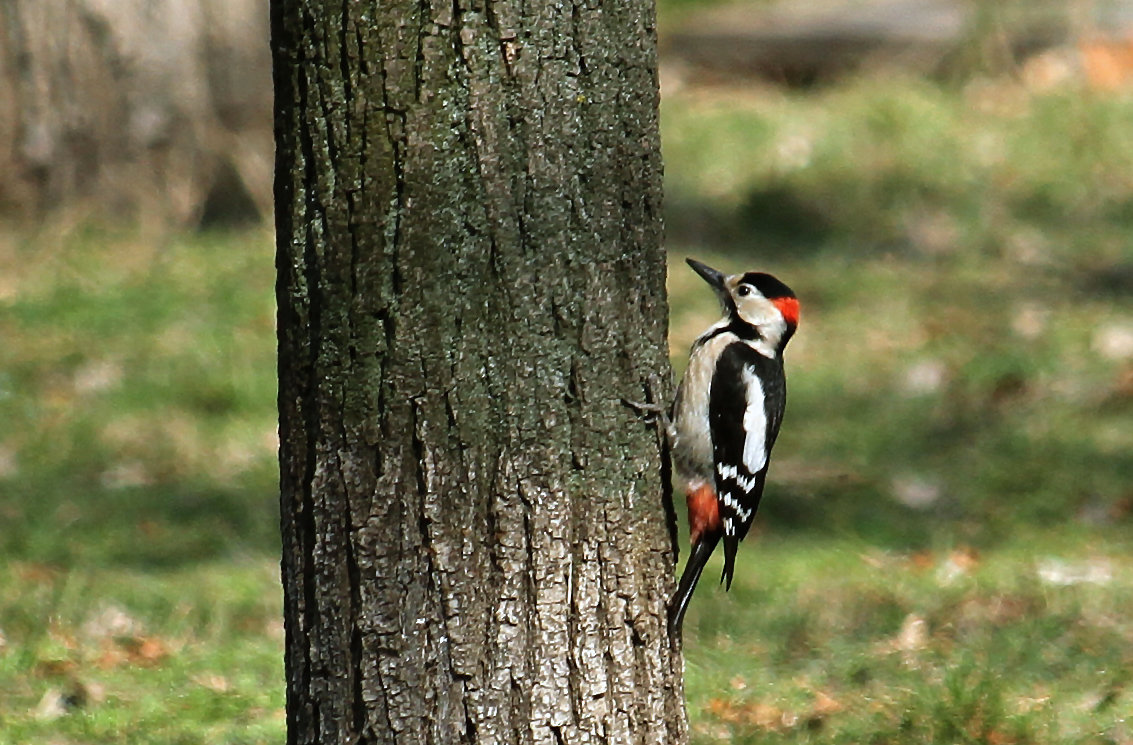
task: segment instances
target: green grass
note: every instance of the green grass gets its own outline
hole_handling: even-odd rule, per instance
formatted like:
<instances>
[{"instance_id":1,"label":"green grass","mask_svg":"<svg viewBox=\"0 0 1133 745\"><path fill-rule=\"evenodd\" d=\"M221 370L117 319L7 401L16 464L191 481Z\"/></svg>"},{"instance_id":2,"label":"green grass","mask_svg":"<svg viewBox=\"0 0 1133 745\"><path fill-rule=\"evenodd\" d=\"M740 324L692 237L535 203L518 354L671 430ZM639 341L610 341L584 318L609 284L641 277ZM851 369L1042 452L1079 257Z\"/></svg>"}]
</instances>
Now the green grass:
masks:
<instances>
[{"instance_id":1,"label":"green grass","mask_svg":"<svg viewBox=\"0 0 1133 745\"><path fill-rule=\"evenodd\" d=\"M1131 743L1133 654L1133 458L1133 359L1124 340L1132 333L1133 99L1066 88L1037 92L997 77L952 86L897 77L851 80L809 91L683 89L665 98L663 117L669 208L673 354L679 368L690 340L716 318L713 296L680 259L691 255L725 270L769 269L793 286L803 302L803 324L788 353L790 400L758 526L740 552L736 584L728 595L706 579L689 611L685 648L693 741L860 743ZM284 725L276 496L272 238L263 230L147 241L130 232L74 230L0 237L0 531L0 743L264 743L282 741Z\"/></svg>"},{"instance_id":2,"label":"green grass","mask_svg":"<svg viewBox=\"0 0 1133 745\"><path fill-rule=\"evenodd\" d=\"M1133 649L1130 518L1133 507L1133 351L1133 211L1133 99L1067 86L1036 92L1011 79L981 79L954 86L898 77L853 79L811 91L679 89L663 101L671 262L672 352L679 367L691 340L718 316L710 290L679 260L690 255L726 271L771 270L797 290L803 309L801 329L788 350L789 404L755 534L741 549L737 586L727 595L708 581L694 600L686 624L687 689L694 743L1129 743Z\"/></svg>"},{"instance_id":3,"label":"green grass","mask_svg":"<svg viewBox=\"0 0 1133 745\"><path fill-rule=\"evenodd\" d=\"M0 544L0 743L265 743L283 740L282 638L275 473L272 248L267 232L176 239L154 246L129 233L81 231L66 236L7 237L0 246L0 336L5 340L0 373L0 509L5 525Z\"/></svg>"},{"instance_id":4,"label":"green grass","mask_svg":"<svg viewBox=\"0 0 1133 745\"><path fill-rule=\"evenodd\" d=\"M1106 544L1078 536L1050 539L1039 551L1030 543L1001 548L985 555L958 551L895 552L860 541L768 535L746 550L748 562L729 595L710 585L699 590L688 619L687 680L694 742L728 741L751 743L798 741L821 743L1104 743L1129 741L1126 717L1133 708L1130 605L1133 601L1129 544ZM1101 583L1068 584L1072 571Z\"/></svg>"}]
</instances>

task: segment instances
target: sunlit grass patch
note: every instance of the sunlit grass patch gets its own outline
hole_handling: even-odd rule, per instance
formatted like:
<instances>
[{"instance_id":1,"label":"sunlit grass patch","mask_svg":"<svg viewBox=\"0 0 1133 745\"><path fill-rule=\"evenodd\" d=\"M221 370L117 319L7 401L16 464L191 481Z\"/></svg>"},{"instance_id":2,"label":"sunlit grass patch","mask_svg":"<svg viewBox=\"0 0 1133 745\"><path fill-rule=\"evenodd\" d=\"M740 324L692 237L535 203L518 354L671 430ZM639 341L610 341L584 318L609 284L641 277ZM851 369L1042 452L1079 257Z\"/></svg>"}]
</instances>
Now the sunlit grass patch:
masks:
<instances>
[{"instance_id":1,"label":"sunlit grass patch","mask_svg":"<svg viewBox=\"0 0 1133 745\"><path fill-rule=\"evenodd\" d=\"M728 596L708 582L699 592L689 613L686 648L693 741L777 742L787 737L813 742L1119 742L1129 734L1123 720L1133 702L1128 686L1130 624L1127 612L1133 599L1127 543L1084 550L1072 541L1051 544L1043 551L1026 542L986 555L962 547L910 553L883 551L854 541L763 540L748 548L742 576Z\"/></svg>"},{"instance_id":2,"label":"sunlit grass patch","mask_svg":"<svg viewBox=\"0 0 1133 745\"><path fill-rule=\"evenodd\" d=\"M26 562L14 564L0 575L0 616L6 641L0 657L0 690L4 690L0 743L44 742L50 737L99 742L275 742L282 736L281 634L279 593L266 591L275 584L276 563L231 561L169 572L73 568L69 570Z\"/></svg>"},{"instance_id":3,"label":"sunlit grass patch","mask_svg":"<svg viewBox=\"0 0 1133 745\"><path fill-rule=\"evenodd\" d=\"M790 400L776 461L790 480L809 471L849 478L823 494L856 493L859 485L969 533L1004 534L1013 523L1128 512L1132 435L1118 423L1130 413L1133 324L1128 278L1133 276L1127 209L1133 187L1128 177L1133 141L1119 133L1133 127L1133 106L1126 97L1106 97L1071 87L1037 92L1006 78L948 86L913 78L863 78L804 93L758 89L734 100L696 90L676 91L663 107L670 202L676 205L674 256L694 255L732 272L759 268L778 274L802 299L802 325L787 354ZM677 358L719 310L697 276L676 262L670 268L673 316L671 348ZM689 203L706 205L723 230L681 224ZM899 523L884 509L875 522ZM837 507L826 520L846 525ZM853 515L848 522L860 529L863 515Z\"/></svg>"},{"instance_id":4,"label":"sunlit grass patch","mask_svg":"<svg viewBox=\"0 0 1133 745\"><path fill-rule=\"evenodd\" d=\"M1017 328L1031 301L1026 279L1010 284L997 273L993 259L985 276L939 271L914 260L827 255L819 262L686 250L731 272L751 268L770 269L794 287L802 300L802 326L787 351L788 411L773 462L765 518L809 529L874 531L877 538L929 541L938 530L957 531L971 542L996 541L1017 525L1080 519L1127 520L1131 466L1120 422L1128 415L1127 360L1105 358L1090 351L1099 317L1120 324L1121 306L1081 303L1072 295L1049 295L1033 328ZM673 315L671 343L680 365L691 339L720 313L712 293L680 260L670 266ZM775 489L788 493L777 500Z\"/></svg>"},{"instance_id":5,"label":"sunlit grass patch","mask_svg":"<svg viewBox=\"0 0 1133 745\"><path fill-rule=\"evenodd\" d=\"M663 104L669 197L674 206L670 265L671 347L679 371L691 340L719 316L713 293L682 262L689 255L726 271L769 270L793 287L803 304L800 330L787 351L788 407L754 533L740 550L732 593L714 587L719 565L710 565L688 613L685 648L693 741L856 743L1128 743L1133 602L1127 532L1133 510L1133 429L1127 426L1133 403L1133 335L1128 172L1131 101L1068 89L1036 93L1011 80L984 80L953 86L899 78L857 80L804 93L757 89L742 96L679 90Z\"/></svg>"},{"instance_id":6,"label":"sunlit grass patch","mask_svg":"<svg viewBox=\"0 0 1133 745\"><path fill-rule=\"evenodd\" d=\"M713 293L682 261L690 255L726 271L771 270L795 289L802 301L802 327L788 350L789 406L755 529L741 549L732 593L714 586L720 565L711 565L689 611L685 642L694 742L955 743L1128 743L1133 639L1129 528L1133 513L1133 312L1129 296L1133 109L1128 98L1027 91L1012 79L950 85L899 78L854 80L812 91L680 91L665 102L664 135L674 238L670 243L671 345L678 370L693 338L719 316ZM283 737L271 236L261 230L147 242L133 234L93 230L0 241L0 549L0 742L280 742ZM710 218L701 233L682 225L683 204Z\"/></svg>"},{"instance_id":7,"label":"sunlit grass patch","mask_svg":"<svg viewBox=\"0 0 1133 745\"><path fill-rule=\"evenodd\" d=\"M57 742L157 743L278 742L283 734L282 642L275 473L274 358L271 238L263 232L177 238L154 246L129 233L92 231L7 239L0 247L0 334L5 340L0 377L0 512L6 525L0 543L0 743Z\"/></svg>"},{"instance_id":8,"label":"sunlit grass patch","mask_svg":"<svg viewBox=\"0 0 1133 745\"><path fill-rule=\"evenodd\" d=\"M274 547L274 456L275 452L272 271L270 237L260 232L236 237L181 238L157 247L133 244L130 235L76 235L63 242L9 243L1 247L3 269L16 278L15 289L5 301L0 330L6 341L0 414L7 426L0 440L6 518L29 526L27 531L7 531L1 540L26 556L68 561L92 551L112 553L117 559L145 563L146 545L182 545L192 554L227 551L215 541L227 539L233 547ZM224 525L241 525L240 534L223 535Z\"/></svg>"},{"instance_id":9,"label":"sunlit grass patch","mask_svg":"<svg viewBox=\"0 0 1133 745\"><path fill-rule=\"evenodd\" d=\"M668 198L672 207L706 202L720 219L736 224L730 235L745 250L790 256L828 244L857 255L894 252L972 266L972 250L1021 262L1030 272L1041 274L1053 267L1082 268L1127 256L1121 238L1129 223L1129 175L1133 151L1128 133L1133 122L1133 101L1068 87L1036 92L1007 77L944 85L919 78L865 76L807 93L757 86L745 95L728 89L716 94L693 88L672 92L662 105Z\"/></svg>"}]
</instances>

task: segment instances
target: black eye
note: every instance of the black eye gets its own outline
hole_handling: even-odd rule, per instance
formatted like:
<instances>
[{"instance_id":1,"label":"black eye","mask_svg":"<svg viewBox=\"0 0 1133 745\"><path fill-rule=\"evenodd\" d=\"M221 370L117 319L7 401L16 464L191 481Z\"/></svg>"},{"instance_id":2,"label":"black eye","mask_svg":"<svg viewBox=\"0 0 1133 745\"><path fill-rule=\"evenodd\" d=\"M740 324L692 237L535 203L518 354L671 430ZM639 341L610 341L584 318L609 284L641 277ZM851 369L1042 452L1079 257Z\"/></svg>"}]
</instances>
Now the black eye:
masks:
<instances>
[{"instance_id":1,"label":"black eye","mask_svg":"<svg viewBox=\"0 0 1133 745\"><path fill-rule=\"evenodd\" d=\"M736 294L741 297L745 297L751 293L751 288L746 285L740 285L737 290Z\"/></svg>"}]
</instances>

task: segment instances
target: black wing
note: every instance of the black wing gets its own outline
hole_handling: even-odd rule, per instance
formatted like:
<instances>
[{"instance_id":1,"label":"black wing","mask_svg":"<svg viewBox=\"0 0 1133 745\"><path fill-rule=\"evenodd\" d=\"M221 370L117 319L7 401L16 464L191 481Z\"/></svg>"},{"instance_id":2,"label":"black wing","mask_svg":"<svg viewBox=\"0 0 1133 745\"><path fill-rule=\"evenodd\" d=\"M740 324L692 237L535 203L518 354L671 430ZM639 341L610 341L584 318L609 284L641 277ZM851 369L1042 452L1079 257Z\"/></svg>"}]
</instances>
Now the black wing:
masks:
<instances>
[{"instance_id":1,"label":"black wing","mask_svg":"<svg viewBox=\"0 0 1133 745\"><path fill-rule=\"evenodd\" d=\"M777 436L785 405L785 381L781 360L769 359L744 342L737 341L724 349L712 381L709 410L714 455L715 479L725 550L725 564L722 579L730 587L738 544L748 533L763 491L770 452Z\"/></svg>"}]
</instances>

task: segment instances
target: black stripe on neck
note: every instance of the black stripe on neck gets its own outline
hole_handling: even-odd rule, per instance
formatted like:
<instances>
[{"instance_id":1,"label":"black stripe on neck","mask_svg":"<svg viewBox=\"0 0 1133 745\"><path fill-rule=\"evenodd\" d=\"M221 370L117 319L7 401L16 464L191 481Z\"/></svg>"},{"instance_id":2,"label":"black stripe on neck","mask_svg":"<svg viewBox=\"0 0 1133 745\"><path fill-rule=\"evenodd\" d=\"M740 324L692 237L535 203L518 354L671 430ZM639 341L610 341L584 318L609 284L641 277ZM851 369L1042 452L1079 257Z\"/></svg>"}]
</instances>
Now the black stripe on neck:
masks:
<instances>
[{"instance_id":1,"label":"black stripe on neck","mask_svg":"<svg viewBox=\"0 0 1133 745\"><path fill-rule=\"evenodd\" d=\"M733 317L727 325L711 329L710 332L704 335L698 339L698 345L705 343L719 335L726 333L730 333L742 340L747 341L756 341L764 339L757 328L738 319Z\"/></svg>"}]
</instances>

